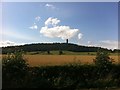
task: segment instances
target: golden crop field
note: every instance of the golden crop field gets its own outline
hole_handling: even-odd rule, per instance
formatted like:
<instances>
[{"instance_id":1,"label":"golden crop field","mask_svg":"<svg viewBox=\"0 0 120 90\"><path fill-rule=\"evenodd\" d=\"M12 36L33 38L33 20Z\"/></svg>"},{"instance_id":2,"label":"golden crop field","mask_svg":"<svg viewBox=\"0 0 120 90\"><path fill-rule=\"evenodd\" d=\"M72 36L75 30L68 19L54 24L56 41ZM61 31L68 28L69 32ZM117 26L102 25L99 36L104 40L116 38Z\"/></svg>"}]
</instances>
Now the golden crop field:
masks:
<instances>
[{"instance_id":1,"label":"golden crop field","mask_svg":"<svg viewBox=\"0 0 120 90\"><path fill-rule=\"evenodd\" d=\"M62 65L72 63L76 63L89 64L93 63L93 59L96 57L93 55L25 55L24 57L29 61L27 62L31 65L29 66L37 66L52 65ZM113 60L114 58L115 63L118 63L118 56L110 56Z\"/></svg>"},{"instance_id":2,"label":"golden crop field","mask_svg":"<svg viewBox=\"0 0 120 90\"><path fill-rule=\"evenodd\" d=\"M93 63L93 59L95 58L95 55L41 55L37 54L39 55L35 54L37 55L24 55L24 57L27 61L30 66L40 66L55 65L62 65L72 63L76 63L89 64ZM115 62L113 63L118 63L119 62L118 57L118 55L112 55L110 56L113 60L114 59ZM0 59L2 56L3 55L0 55Z\"/></svg>"}]
</instances>

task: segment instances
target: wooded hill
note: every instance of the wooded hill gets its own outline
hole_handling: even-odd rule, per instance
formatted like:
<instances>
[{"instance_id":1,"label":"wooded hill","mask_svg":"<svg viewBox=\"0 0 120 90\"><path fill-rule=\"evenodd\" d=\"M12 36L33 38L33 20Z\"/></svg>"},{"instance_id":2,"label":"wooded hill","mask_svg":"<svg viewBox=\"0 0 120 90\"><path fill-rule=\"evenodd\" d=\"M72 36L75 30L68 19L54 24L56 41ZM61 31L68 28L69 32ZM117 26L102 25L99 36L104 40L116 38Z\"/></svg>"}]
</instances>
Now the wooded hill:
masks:
<instances>
[{"instance_id":1,"label":"wooded hill","mask_svg":"<svg viewBox=\"0 0 120 90\"><path fill-rule=\"evenodd\" d=\"M42 51L59 51L57 50L61 51L65 51L80 52L95 52L99 49L102 49L106 51L112 52L116 52L120 51L120 50L113 50L113 51L106 48L97 47L93 47L83 46L75 44L69 43L37 43L35 44L29 44L17 46L14 46L2 47L2 53L4 54L8 53L12 53L16 51L17 50L22 50L26 52Z\"/></svg>"}]
</instances>

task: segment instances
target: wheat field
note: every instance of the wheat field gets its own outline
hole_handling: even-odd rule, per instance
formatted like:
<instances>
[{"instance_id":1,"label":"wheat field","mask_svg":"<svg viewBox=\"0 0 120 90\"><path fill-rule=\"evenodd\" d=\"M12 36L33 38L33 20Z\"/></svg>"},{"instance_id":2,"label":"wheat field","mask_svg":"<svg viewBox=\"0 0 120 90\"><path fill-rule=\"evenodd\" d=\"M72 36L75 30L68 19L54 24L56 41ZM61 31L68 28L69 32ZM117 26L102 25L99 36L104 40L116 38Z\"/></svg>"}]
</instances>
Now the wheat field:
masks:
<instances>
[{"instance_id":1,"label":"wheat field","mask_svg":"<svg viewBox=\"0 0 120 90\"><path fill-rule=\"evenodd\" d=\"M25 55L24 57L28 62L30 66L37 66L52 65L61 65L73 63L76 63L89 64L93 63L93 59L95 59L95 56L93 55ZM118 56L114 55L116 56L110 56L115 62L113 63L118 63L119 61L118 60Z\"/></svg>"},{"instance_id":2,"label":"wheat field","mask_svg":"<svg viewBox=\"0 0 120 90\"><path fill-rule=\"evenodd\" d=\"M30 66L44 66L51 65L49 66L54 65L61 65L74 63L78 64L76 63L87 64L92 64L93 62L93 58L94 60L96 56L94 55L41 55L37 54L35 55L24 55L24 57L27 61ZM114 60L114 63L119 63L119 60L118 55L113 55L109 56ZM5 56L7 55L0 55L0 59L1 58Z\"/></svg>"}]
</instances>

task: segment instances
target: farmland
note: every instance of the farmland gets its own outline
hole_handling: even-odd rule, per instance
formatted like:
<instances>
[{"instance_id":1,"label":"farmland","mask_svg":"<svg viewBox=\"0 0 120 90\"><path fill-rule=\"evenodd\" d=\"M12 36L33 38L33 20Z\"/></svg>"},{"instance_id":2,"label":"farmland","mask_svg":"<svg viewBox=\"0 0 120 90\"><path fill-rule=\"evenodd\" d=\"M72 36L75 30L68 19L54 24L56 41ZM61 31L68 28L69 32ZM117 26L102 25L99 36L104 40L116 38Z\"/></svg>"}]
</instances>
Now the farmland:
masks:
<instances>
[{"instance_id":1,"label":"farmland","mask_svg":"<svg viewBox=\"0 0 120 90\"><path fill-rule=\"evenodd\" d=\"M96 52L100 49L106 51L110 53L110 57L114 59L115 63L118 63L118 53L116 53L120 50L110 50L103 48L97 47L93 47L81 46L76 44L68 43L40 43L36 44L29 44L21 46L17 46L5 47L2 48L2 52L3 56L7 54L8 53L13 53L17 50L20 51L20 50L24 51L24 58L26 58L27 59L30 66L44 66L49 65L51 66L56 65L60 65L72 63L74 63L89 64L93 63L93 59L95 58L96 54Z\"/></svg>"},{"instance_id":2,"label":"farmland","mask_svg":"<svg viewBox=\"0 0 120 90\"><path fill-rule=\"evenodd\" d=\"M96 53L97 52L77 52L63 51L63 54L61 55L59 55L58 51L51 51L49 55L48 56L47 52L27 52L24 56L24 57L28 62L30 66L46 66L50 65L51 66L58 65L71 64L75 63L78 64L76 63L87 64L92 64L93 62L94 57L95 59ZM110 57L116 62L113 63L117 63L119 62L118 59L118 54L116 53L110 53ZM4 55L3 56L4 58Z\"/></svg>"},{"instance_id":3,"label":"farmland","mask_svg":"<svg viewBox=\"0 0 120 90\"><path fill-rule=\"evenodd\" d=\"M87 64L92 64L93 62L93 58L94 60L96 56L96 52L77 52L63 51L63 54L61 55L59 55L59 51L51 51L49 55L48 54L47 52L27 52L26 55L23 56L29 61L27 62L31 65L29 66L42 66L51 65L49 66L53 65L51 66L55 65L59 65L70 64L74 63L78 64L76 63ZM117 63L119 62L118 59L118 53L110 53L110 58L112 58L115 62L113 63Z\"/></svg>"},{"instance_id":4,"label":"farmland","mask_svg":"<svg viewBox=\"0 0 120 90\"><path fill-rule=\"evenodd\" d=\"M28 62L31 66L35 66L48 65L60 65L72 63L76 63L89 64L93 63L93 58L94 60L95 56L85 55L26 55L24 56L28 61ZM114 59L117 64L118 60L118 56L112 56L110 57Z\"/></svg>"}]
</instances>

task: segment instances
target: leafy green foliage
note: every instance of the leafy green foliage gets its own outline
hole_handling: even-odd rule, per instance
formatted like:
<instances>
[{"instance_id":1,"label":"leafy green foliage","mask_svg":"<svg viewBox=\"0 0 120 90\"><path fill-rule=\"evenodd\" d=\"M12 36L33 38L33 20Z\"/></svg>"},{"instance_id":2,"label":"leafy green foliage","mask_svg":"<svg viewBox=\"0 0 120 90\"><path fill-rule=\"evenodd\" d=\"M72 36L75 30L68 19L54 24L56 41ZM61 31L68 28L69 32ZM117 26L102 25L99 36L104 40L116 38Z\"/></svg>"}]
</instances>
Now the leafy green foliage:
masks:
<instances>
[{"instance_id":1,"label":"leafy green foliage","mask_svg":"<svg viewBox=\"0 0 120 90\"><path fill-rule=\"evenodd\" d=\"M112 60L109 56L109 53L105 51L99 50L97 53L96 58L94 60L95 64L99 66L106 67L107 65L111 65L113 60L113 58Z\"/></svg>"},{"instance_id":2,"label":"leafy green foliage","mask_svg":"<svg viewBox=\"0 0 120 90\"><path fill-rule=\"evenodd\" d=\"M29 67L26 61L23 57L23 53L21 52L16 52L13 54L8 54L8 56L4 58L3 59L3 74L2 72L3 80L3 89L6 88L39 88L43 90L47 88L57 90L78 90L82 88L97 88L116 87L120 87L120 65L118 65L112 64L111 60L108 53L101 51L100 51L97 53L95 65L93 64L88 65L86 64L71 64L60 66L52 66L34 67Z\"/></svg>"},{"instance_id":3,"label":"leafy green foliage","mask_svg":"<svg viewBox=\"0 0 120 90\"><path fill-rule=\"evenodd\" d=\"M94 60L96 67L98 71L97 72L98 77L99 76L100 81L98 80L99 83L103 78L107 78L109 73L110 73L111 69L112 69L112 65L113 59L109 57L109 53L105 51L101 50L98 50L97 55L96 53L96 58Z\"/></svg>"},{"instance_id":4,"label":"leafy green foliage","mask_svg":"<svg viewBox=\"0 0 120 90\"><path fill-rule=\"evenodd\" d=\"M8 86L12 87L12 86L16 87L16 86L20 87L19 86L15 84L18 82L21 83L20 86L22 84L22 79L20 78L24 78L28 71L28 65L26 61L23 57L23 56L22 52L16 52L13 54L14 53L9 54L5 57L3 58L2 63L2 72L3 76L2 74L3 78L3 83L9 83L9 85L8 84L3 84L3 87L8 85Z\"/></svg>"}]
</instances>

